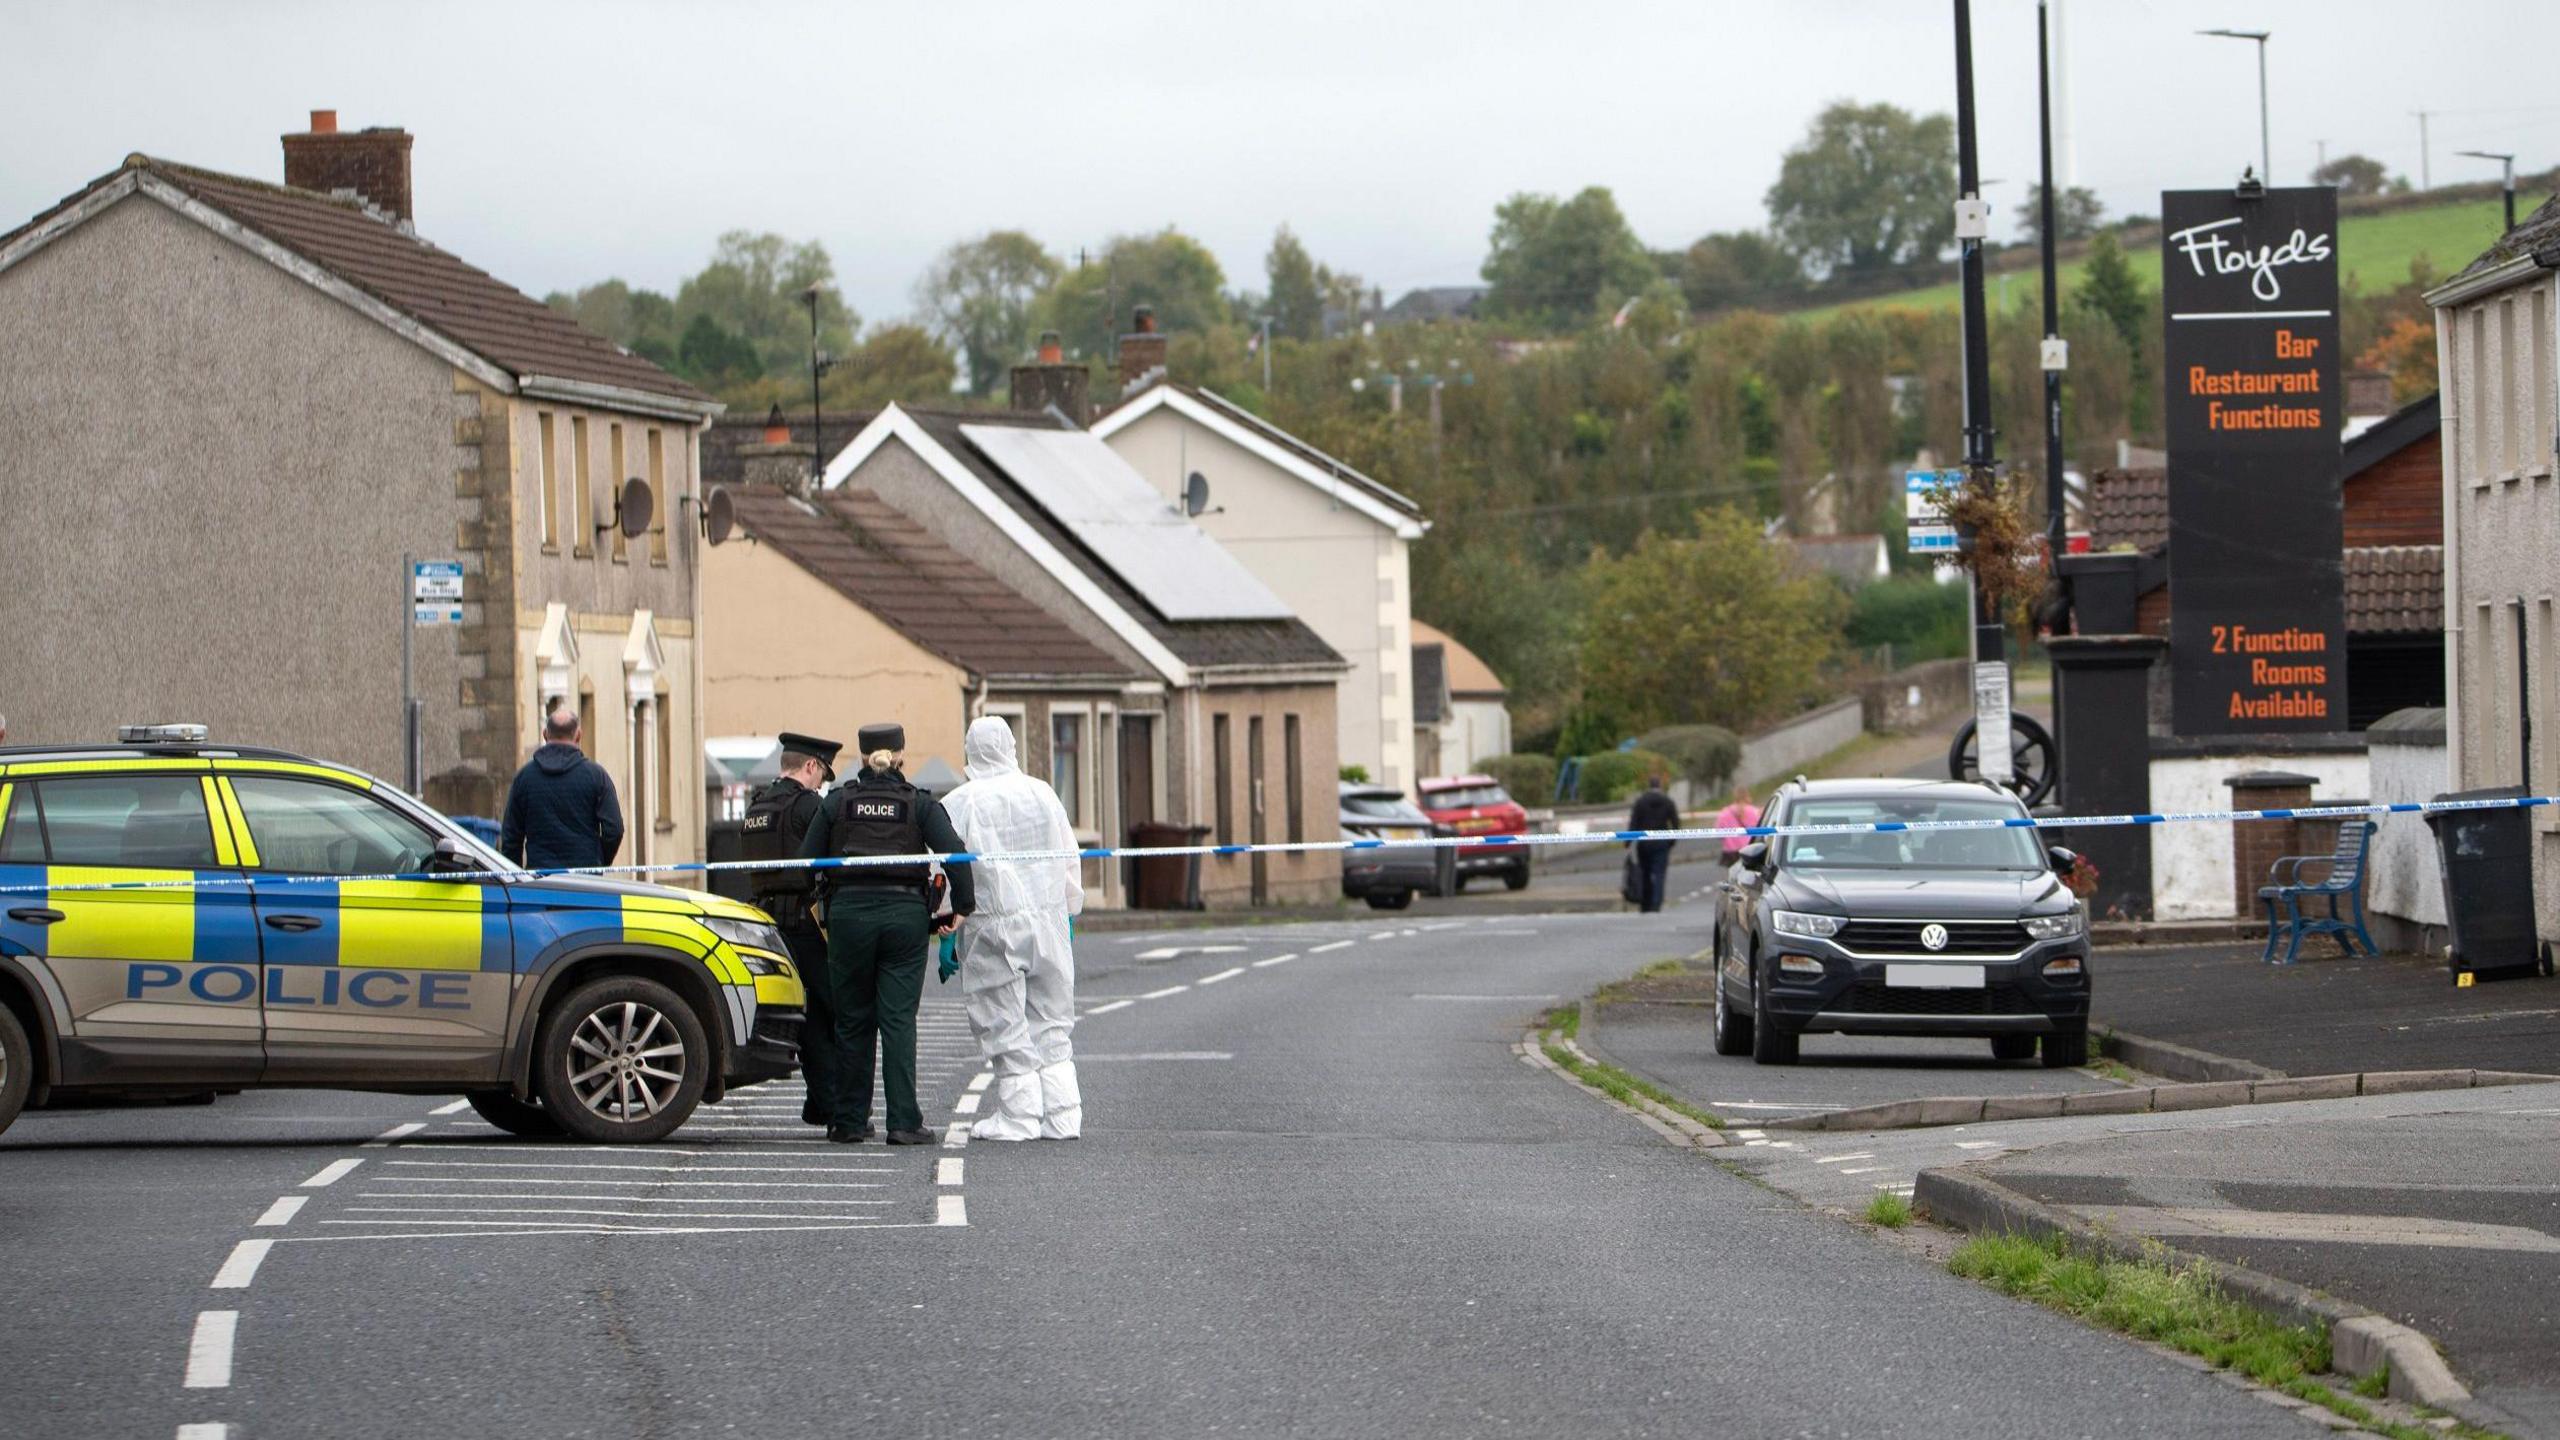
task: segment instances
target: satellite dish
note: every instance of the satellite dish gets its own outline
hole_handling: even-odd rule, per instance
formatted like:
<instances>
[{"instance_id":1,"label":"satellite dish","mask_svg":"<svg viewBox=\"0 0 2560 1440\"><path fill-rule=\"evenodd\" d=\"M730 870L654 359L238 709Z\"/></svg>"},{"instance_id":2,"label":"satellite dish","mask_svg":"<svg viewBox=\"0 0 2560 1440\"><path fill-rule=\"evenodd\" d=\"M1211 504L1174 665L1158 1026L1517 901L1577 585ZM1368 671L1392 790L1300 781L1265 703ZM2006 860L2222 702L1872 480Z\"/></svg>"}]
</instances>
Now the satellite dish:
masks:
<instances>
[{"instance_id":1,"label":"satellite dish","mask_svg":"<svg viewBox=\"0 0 2560 1440\"><path fill-rule=\"evenodd\" d=\"M1196 518L1208 511L1210 494L1208 481L1202 473L1194 471L1189 474L1184 490L1183 503L1186 515Z\"/></svg>"},{"instance_id":2,"label":"satellite dish","mask_svg":"<svg viewBox=\"0 0 2560 1440\"><path fill-rule=\"evenodd\" d=\"M735 522L734 503L728 489L723 486L713 488L707 501L703 518L705 536L709 544L716 546L725 542L733 533Z\"/></svg>"},{"instance_id":3,"label":"satellite dish","mask_svg":"<svg viewBox=\"0 0 2560 1440\"><path fill-rule=\"evenodd\" d=\"M617 494L617 521L624 537L637 540L650 529L653 510L651 489L644 479L634 477L625 481Z\"/></svg>"}]
</instances>

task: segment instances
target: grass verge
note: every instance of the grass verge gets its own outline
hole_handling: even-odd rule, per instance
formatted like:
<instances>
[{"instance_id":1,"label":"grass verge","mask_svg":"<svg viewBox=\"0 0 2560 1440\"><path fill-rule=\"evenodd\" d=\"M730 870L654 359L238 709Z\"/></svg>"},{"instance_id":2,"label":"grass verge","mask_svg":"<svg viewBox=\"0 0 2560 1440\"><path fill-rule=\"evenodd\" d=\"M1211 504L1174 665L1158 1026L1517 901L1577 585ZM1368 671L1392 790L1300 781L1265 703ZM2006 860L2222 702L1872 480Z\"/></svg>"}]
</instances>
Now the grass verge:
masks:
<instances>
[{"instance_id":1,"label":"grass verge","mask_svg":"<svg viewBox=\"0 0 2560 1440\"><path fill-rule=\"evenodd\" d=\"M2372 1432L2408 1440L2452 1434L2464 1440L2494 1440L2493 1433L2462 1424L2449 1431L2387 1419L2318 1380L2332 1362L2325 1330L2285 1326L2226 1294L2199 1268L2178 1269L2161 1262L2132 1262L2077 1253L2059 1240L2003 1235L1968 1238L1948 1262L1953 1273L2067 1313L2090 1324L2175 1348L2330 1411Z\"/></svg>"},{"instance_id":2,"label":"grass verge","mask_svg":"<svg viewBox=\"0 0 2560 1440\"><path fill-rule=\"evenodd\" d=\"M1898 1194L1889 1191L1876 1194L1867 1206L1864 1218L1870 1223L1887 1229L1899 1229L1908 1225L1914 1216L1909 1202Z\"/></svg>"},{"instance_id":3,"label":"grass verge","mask_svg":"<svg viewBox=\"0 0 2560 1440\"><path fill-rule=\"evenodd\" d=\"M1578 1005L1563 1005L1546 1012L1539 1021L1540 1048L1548 1060L1583 1083L1597 1089L1623 1104L1632 1105L1638 1097L1713 1129L1724 1129L1724 1119L1616 1066L1584 1057L1565 1042L1578 1040L1581 1011ZM1670 973L1680 968L1681 962L1668 959L1638 972L1638 979Z\"/></svg>"}]
</instances>

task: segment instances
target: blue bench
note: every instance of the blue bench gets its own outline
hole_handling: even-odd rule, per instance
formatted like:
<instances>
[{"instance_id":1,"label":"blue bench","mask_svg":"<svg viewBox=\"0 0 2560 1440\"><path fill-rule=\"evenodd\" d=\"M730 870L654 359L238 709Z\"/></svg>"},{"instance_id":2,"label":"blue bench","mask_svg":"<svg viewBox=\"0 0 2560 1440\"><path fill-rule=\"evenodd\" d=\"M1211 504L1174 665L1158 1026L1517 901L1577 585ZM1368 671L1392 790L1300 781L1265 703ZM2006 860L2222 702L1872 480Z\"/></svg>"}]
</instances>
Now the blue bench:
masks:
<instances>
[{"instance_id":1,"label":"blue bench","mask_svg":"<svg viewBox=\"0 0 2560 1440\"><path fill-rule=\"evenodd\" d=\"M2270 867L2269 882L2256 892L2266 908L2269 931L2262 958L2270 963L2295 964L2303 938L2313 934L2333 934L2347 955L2354 956L2359 941L2368 957L2379 953L2365 926L2363 883L2370 839L2377 826L2369 820L2341 821L2335 846L2329 854L2281 857ZM2301 902L2326 897L2327 913L2306 915ZM2305 868L2325 865L2326 869L2317 880L2305 881ZM2279 937L2287 941L2281 961L2275 953Z\"/></svg>"}]
</instances>

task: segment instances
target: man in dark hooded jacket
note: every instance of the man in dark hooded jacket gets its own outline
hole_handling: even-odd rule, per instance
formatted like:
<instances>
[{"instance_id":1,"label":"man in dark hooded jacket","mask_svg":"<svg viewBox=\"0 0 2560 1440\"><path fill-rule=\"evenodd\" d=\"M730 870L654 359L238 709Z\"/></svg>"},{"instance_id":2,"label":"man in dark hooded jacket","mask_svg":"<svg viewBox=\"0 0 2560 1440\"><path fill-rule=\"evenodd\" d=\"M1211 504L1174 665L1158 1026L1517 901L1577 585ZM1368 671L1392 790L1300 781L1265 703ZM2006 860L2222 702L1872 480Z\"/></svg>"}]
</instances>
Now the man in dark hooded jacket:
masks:
<instances>
[{"instance_id":1,"label":"man in dark hooded jacket","mask_svg":"<svg viewBox=\"0 0 2560 1440\"><path fill-rule=\"evenodd\" d=\"M624 836L624 823L612 781L606 771L583 753L579 745L581 726L576 710L559 706L546 715L543 731L544 743L513 780L503 814L500 849L507 858L532 870L610 865Z\"/></svg>"}]
</instances>

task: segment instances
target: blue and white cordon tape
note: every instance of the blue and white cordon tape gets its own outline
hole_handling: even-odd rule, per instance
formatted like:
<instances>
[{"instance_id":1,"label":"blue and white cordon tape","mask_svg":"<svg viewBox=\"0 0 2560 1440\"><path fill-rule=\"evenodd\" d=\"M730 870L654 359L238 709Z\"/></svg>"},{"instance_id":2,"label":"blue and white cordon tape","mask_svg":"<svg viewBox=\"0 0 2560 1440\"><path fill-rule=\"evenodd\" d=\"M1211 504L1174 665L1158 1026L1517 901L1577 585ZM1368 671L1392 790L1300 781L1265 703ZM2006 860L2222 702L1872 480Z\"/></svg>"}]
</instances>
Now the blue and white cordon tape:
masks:
<instances>
[{"instance_id":1,"label":"blue and white cordon tape","mask_svg":"<svg viewBox=\"0 0 2560 1440\"><path fill-rule=\"evenodd\" d=\"M2525 796L2459 800L2236 810L2144 813L2073 817L2017 817L1981 819L1596 831L1578 834L1501 834L1271 843L1086 848L1004 852L664 863L554 868L509 872L518 878L709 873L774 869L824 870L931 862L993 864L1092 859L1348 852L1388 849L1552 846L1999 829L2074 829L2190 823L2237 823L2521 809L2560 805L2560 796ZM0 894L52 894L121 890L285 887L385 881L454 881L456 871L335 875L202 875L183 879L0 886Z\"/></svg>"}]
</instances>

